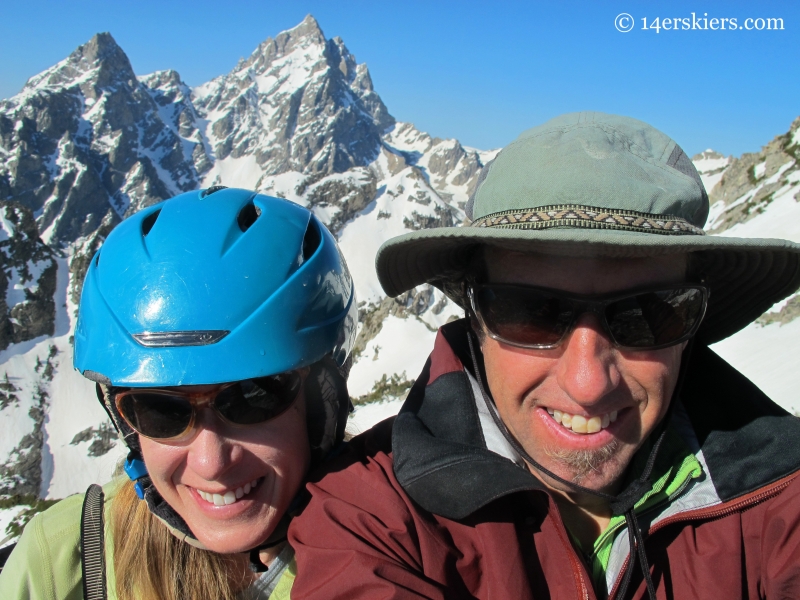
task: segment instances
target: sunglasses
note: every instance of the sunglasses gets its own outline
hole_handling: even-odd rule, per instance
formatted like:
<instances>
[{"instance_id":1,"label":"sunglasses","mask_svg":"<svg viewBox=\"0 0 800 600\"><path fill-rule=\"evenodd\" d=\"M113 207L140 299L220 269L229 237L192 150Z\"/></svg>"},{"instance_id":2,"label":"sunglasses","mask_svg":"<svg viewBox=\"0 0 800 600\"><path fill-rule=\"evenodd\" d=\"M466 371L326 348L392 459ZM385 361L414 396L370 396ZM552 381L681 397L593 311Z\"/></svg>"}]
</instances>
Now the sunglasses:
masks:
<instances>
[{"instance_id":1,"label":"sunglasses","mask_svg":"<svg viewBox=\"0 0 800 600\"><path fill-rule=\"evenodd\" d=\"M697 330L704 316L708 299L708 289L698 285L681 285L633 291L602 297L593 297L570 295L559 291L522 285L487 284L473 286L467 289L472 309L484 330L494 339L510 345L526 348L549 349L558 347L572 330L579 316L587 312L596 315L615 347L628 350L655 350L675 345L691 338Z\"/></svg>"},{"instance_id":2,"label":"sunglasses","mask_svg":"<svg viewBox=\"0 0 800 600\"><path fill-rule=\"evenodd\" d=\"M296 370L278 375L230 383L209 392L192 392L167 388L161 389L131 389L115 394L115 403L119 413L134 430L145 437L160 441L184 441L194 435L198 410L207 407L212 408L224 422L237 426L247 426L261 424L277 417L287 410L297 397L301 388L302 376Z\"/></svg>"}]
</instances>

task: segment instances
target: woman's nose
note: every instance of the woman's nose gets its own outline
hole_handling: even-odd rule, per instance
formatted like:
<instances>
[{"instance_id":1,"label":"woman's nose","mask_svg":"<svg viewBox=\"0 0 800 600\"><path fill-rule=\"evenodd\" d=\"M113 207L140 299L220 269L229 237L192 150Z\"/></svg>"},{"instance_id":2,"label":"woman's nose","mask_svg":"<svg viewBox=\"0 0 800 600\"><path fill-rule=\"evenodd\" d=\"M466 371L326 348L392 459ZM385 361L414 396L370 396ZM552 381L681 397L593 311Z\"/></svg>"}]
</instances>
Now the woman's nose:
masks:
<instances>
[{"instance_id":1,"label":"woman's nose","mask_svg":"<svg viewBox=\"0 0 800 600\"><path fill-rule=\"evenodd\" d=\"M226 425L214 414L213 409L203 408L198 412L196 425L198 430L190 445L188 455L188 466L196 473L207 481L212 481L218 479L241 459L243 451L241 447L224 434Z\"/></svg>"}]
</instances>

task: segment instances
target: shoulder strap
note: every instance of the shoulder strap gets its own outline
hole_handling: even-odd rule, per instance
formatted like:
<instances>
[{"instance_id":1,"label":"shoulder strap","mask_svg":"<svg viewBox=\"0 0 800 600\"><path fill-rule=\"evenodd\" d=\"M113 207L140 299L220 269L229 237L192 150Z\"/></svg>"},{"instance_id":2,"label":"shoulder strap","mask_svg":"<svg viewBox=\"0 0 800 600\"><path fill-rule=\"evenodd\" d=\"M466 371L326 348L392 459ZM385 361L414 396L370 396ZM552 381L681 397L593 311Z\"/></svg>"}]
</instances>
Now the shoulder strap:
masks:
<instances>
[{"instance_id":1,"label":"shoulder strap","mask_svg":"<svg viewBox=\"0 0 800 600\"><path fill-rule=\"evenodd\" d=\"M87 489L83 505L81 523L81 557L83 592L85 600L103 600L107 599L104 548L104 532L103 511L104 495L102 489L99 485L93 484Z\"/></svg>"}]
</instances>

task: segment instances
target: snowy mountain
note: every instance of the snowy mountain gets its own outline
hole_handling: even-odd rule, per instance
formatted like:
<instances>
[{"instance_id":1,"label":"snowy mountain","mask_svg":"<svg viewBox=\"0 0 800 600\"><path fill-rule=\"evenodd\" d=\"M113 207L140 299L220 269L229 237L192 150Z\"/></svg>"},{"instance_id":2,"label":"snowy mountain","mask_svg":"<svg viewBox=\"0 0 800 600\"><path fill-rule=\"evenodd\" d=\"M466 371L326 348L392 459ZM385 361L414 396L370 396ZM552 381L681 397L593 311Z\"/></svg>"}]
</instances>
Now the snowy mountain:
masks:
<instances>
[{"instance_id":1,"label":"snowy mountain","mask_svg":"<svg viewBox=\"0 0 800 600\"><path fill-rule=\"evenodd\" d=\"M229 73L192 89L172 70L136 77L125 54L108 33L99 34L55 66L31 78L17 96L0 102L0 243L5 303L0 309L0 546L8 524L24 520L20 507L36 505L37 498L60 498L108 479L123 452L95 395L94 385L73 372L71 340L81 285L89 260L111 230L133 212L184 191L218 184L250 188L295 201L310 208L336 234L356 282L361 322L349 389L358 403L387 399L385 403L360 404L350 427L357 432L394 411L426 360L438 327L462 312L438 290L425 284L393 300L384 296L374 271L374 256L382 241L410 230L462 223L464 206L482 167L497 154L464 147L457 141L434 138L409 124L395 121L374 89L366 64L359 64L340 38L328 39L310 15L298 26L262 43ZM708 151L694 158L714 202L708 230L721 235L781 235L800 242L797 199L797 121L788 134L770 143L761 153L733 159ZM797 409L790 388L800 382L796 373L779 371L786 358L755 367L752 348L759 347L758 361L774 352L796 351L800 322L796 296L735 337L718 344L716 349L786 406Z\"/></svg>"},{"instance_id":2,"label":"snowy mountain","mask_svg":"<svg viewBox=\"0 0 800 600\"><path fill-rule=\"evenodd\" d=\"M748 153L739 158L724 158L712 151L707 151L693 158L709 192L711 207L706 229L711 233L726 236L760 238L785 238L800 243L800 117L791 124L788 133L777 137L756 153ZM715 345L714 350L744 373L767 394L795 414L800 414L800 396L797 392L800 381L796 368L800 351L800 295L794 294L771 309L755 322L737 334Z\"/></svg>"}]
</instances>

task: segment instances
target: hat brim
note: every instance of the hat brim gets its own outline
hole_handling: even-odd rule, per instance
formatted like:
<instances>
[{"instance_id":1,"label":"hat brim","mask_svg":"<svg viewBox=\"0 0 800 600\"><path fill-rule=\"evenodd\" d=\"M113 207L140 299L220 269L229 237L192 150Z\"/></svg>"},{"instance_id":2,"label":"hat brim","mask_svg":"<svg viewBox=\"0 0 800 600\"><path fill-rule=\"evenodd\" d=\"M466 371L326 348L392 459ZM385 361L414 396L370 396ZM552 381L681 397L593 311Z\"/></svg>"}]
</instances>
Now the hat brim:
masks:
<instances>
[{"instance_id":1,"label":"hat brim","mask_svg":"<svg viewBox=\"0 0 800 600\"><path fill-rule=\"evenodd\" d=\"M633 258L702 252L710 293L708 311L696 337L703 343L711 344L730 336L748 325L776 303L800 288L800 245L785 240L739 238L704 235L670 235L622 231L570 228L535 230L503 228L449 227L415 231L389 240L382 245L376 257L376 268L379 280L385 292L393 297L426 282L441 287L448 281L458 281L463 277L474 248L480 245L489 245L516 251L541 253L570 257Z\"/></svg>"}]
</instances>

